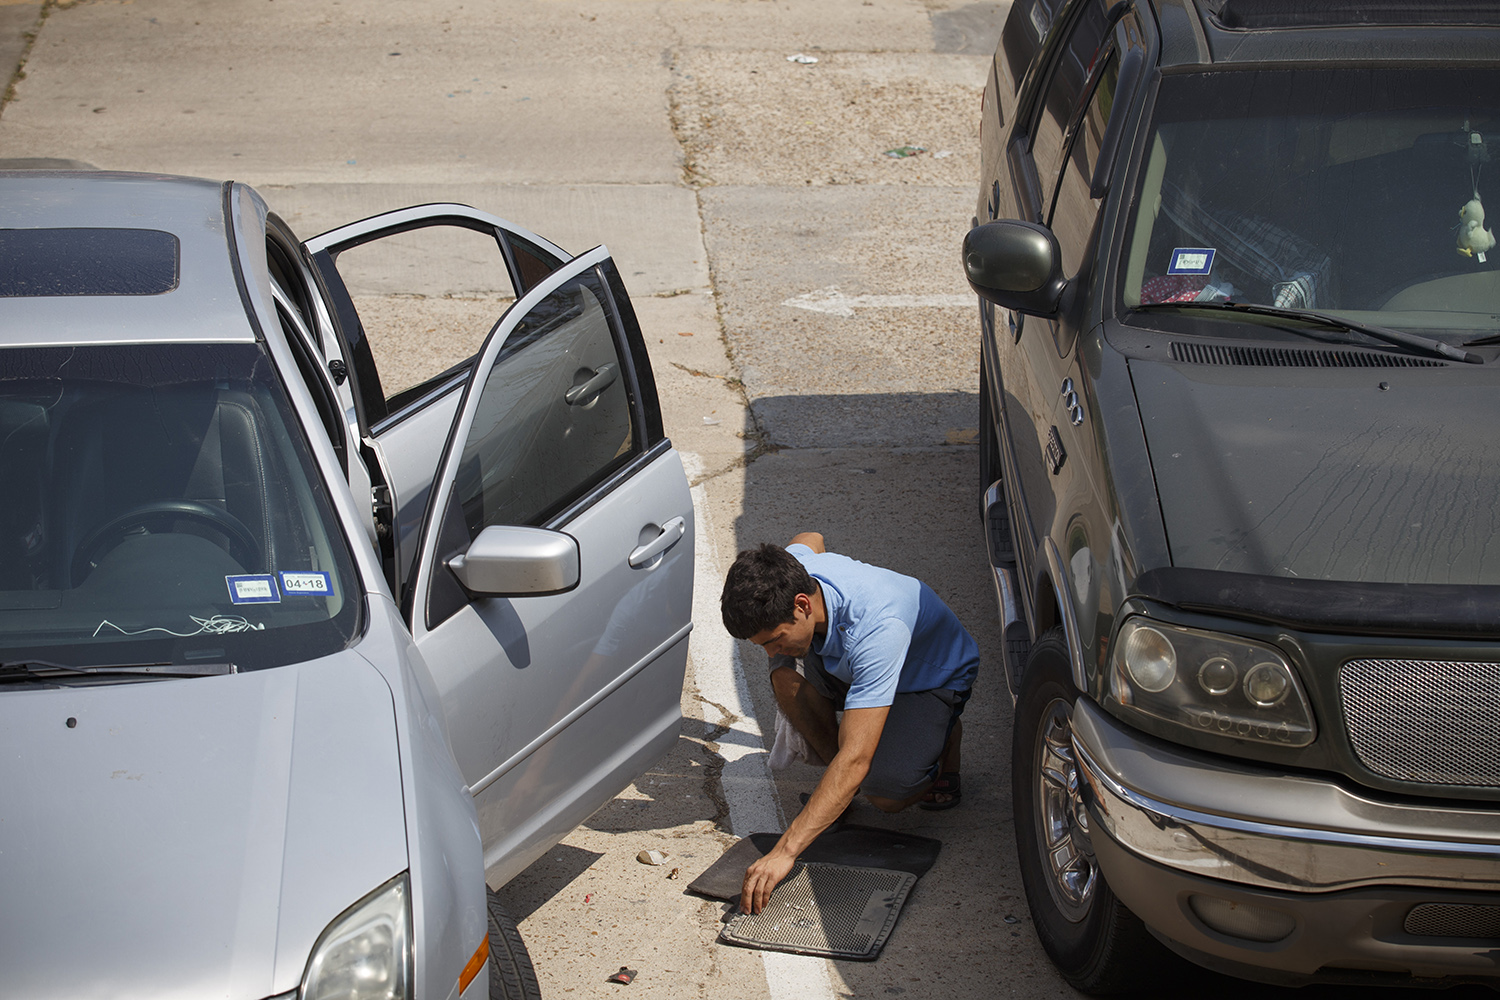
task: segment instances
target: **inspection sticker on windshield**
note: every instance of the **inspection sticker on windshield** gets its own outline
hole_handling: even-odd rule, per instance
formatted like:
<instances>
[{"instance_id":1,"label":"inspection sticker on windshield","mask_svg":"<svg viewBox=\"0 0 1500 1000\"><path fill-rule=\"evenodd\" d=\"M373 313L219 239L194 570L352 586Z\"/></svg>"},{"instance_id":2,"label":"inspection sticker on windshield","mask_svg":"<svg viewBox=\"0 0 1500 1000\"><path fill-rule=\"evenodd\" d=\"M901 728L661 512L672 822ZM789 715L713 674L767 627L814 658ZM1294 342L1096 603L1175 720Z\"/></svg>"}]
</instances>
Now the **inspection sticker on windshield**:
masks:
<instances>
[{"instance_id":1,"label":"inspection sticker on windshield","mask_svg":"<svg viewBox=\"0 0 1500 1000\"><path fill-rule=\"evenodd\" d=\"M288 596L301 595L329 595L333 593L331 574L323 571L306 571L290 572L284 571L279 574L282 591Z\"/></svg>"},{"instance_id":2,"label":"inspection sticker on windshield","mask_svg":"<svg viewBox=\"0 0 1500 1000\"><path fill-rule=\"evenodd\" d=\"M262 575L231 575L225 577L232 604L280 603L281 594L274 576L269 574Z\"/></svg>"},{"instance_id":3,"label":"inspection sticker on windshield","mask_svg":"<svg viewBox=\"0 0 1500 1000\"><path fill-rule=\"evenodd\" d=\"M1210 274L1216 250L1211 248L1177 248L1172 251L1171 261L1166 272L1171 275L1205 275Z\"/></svg>"}]
</instances>

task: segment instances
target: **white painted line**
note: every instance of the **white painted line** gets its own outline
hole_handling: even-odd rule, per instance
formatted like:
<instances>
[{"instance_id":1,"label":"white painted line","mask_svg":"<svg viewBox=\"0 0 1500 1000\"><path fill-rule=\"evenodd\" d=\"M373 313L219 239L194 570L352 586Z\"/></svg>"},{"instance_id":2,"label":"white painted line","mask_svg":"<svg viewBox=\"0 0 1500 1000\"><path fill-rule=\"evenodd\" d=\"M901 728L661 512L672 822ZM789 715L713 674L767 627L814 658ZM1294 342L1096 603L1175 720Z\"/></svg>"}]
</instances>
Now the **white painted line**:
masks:
<instances>
[{"instance_id":1,"label":"white painted line","mask_svg":"<svg viewBox=\"0 0 1500 1000\"><path fill-rule=\"evenodd\" d=\"M696 521L693 615L695 624L690 645L699 694L737 717L730 730L717 740L724 763L721 786L730 811L731 830L737 836L785 829L772 776L766 765L768 751L745 677L745 667L736 642L723 630L718 603L726 560L721 560L703 485L691 489ZM826 959L761 951L770 1000L833 1000L834 994ZM697 456L683 453L683 461L691 476L702 467ZM711 705L704 705L707 714L714 714Z\"/></svg>"},{"instance_id":2,"label":"white painted line","mask_svg":"<svg viewBox=\"0 0 1500 1000\"><path fill-rule=\"evenodd\" d=\"M716 704L736 718L728 731L716 741L725 763L722 773L723 790L730 810L730 827L735 836L744 837L754 832L781 831L785 826L766 761L768 754L735 643L722 627L718 599L723 580L703 485L692 489L696 520L693 614L695 626L690 645L698 688L708 714ZM723 723L723 717L709 721Z\"/></svg>"},{"instance_id":3,"label":"white painted line","mask_svg":"<svg viewBox=\"0 0 1500 1000\"><path fill-rule=\"evenodd\" d=\"M850 296L843 294L837 285L831 285L784 300L782 305L845 317L853 317L855 308L953 308L974 306L977 300L973 294L927 294L860 295Z\"/></svg>"}]
</instances>

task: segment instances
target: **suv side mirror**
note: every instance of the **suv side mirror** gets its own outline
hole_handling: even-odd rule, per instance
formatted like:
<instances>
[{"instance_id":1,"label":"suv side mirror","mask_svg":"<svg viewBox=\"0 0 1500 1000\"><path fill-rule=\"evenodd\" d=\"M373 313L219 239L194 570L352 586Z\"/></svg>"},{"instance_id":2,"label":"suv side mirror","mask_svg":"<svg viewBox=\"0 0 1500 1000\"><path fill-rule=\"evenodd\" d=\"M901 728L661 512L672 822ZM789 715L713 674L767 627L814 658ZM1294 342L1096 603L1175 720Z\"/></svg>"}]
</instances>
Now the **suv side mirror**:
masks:
<instances>
[{"instance_id":1,"label":"suv side mirror","mask_svg":"<svg viewBox=\"0 0 1500 1000\"><path fill-rule=\"evenodd\" d=\"M1048 318L1056 315L1065 281L1061 273L1060 251L1054 234L1044 226L1016 220L999 220L974 227L964 238L962 253L966 276L971 286L982 298L1007 309Z\"/></svg>"},{"instance_id":2,"label":"suv side mirror","mask_svg":"<svg viewBox=\"0 0 1500 1000\"><path fill-rule=\"evenodd\" d=\"M446 563L470 594L515 596L559 593L572 589L580 580L580 555L577 539L560 532L526 526L492 525L482 530L466 551L450 558Z\"/></svg>"}]
</instances>

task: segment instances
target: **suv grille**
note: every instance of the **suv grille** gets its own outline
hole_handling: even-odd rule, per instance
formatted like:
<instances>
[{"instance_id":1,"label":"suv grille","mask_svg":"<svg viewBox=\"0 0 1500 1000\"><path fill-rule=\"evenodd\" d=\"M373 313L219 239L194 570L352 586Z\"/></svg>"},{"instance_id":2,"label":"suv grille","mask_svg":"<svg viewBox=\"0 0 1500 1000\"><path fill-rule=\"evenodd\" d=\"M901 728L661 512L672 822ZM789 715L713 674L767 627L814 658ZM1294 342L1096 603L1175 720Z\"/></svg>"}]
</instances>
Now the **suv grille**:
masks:
<instances>
[{"instance_id":1,"label":"suv grille","mask_svg":"<svg viewBox=\"0 0 1500 1000\"><path fill-rule=\"evenodd\" d=\"M1340 672L1343 706L1351 742L1360 761L1375 773L1391 779L1449 785L1500 787L1500 663L1397 660L1357 660L1348 662Z\"/></svg>"},{"instance_id":2,"label":"suv grille","mask_svg":"<svg viewBox=\"0 0 1500 1000\"><path fill-rule=\"evenodd\" d=\"M1383 368L1446 367L1444 362L1401 355L1368 351L1251 347L1173 341L1170 346L1171 359L1178 362L1226 366L1295 367L1320 368Z\"/></svg>"}]
</instances>

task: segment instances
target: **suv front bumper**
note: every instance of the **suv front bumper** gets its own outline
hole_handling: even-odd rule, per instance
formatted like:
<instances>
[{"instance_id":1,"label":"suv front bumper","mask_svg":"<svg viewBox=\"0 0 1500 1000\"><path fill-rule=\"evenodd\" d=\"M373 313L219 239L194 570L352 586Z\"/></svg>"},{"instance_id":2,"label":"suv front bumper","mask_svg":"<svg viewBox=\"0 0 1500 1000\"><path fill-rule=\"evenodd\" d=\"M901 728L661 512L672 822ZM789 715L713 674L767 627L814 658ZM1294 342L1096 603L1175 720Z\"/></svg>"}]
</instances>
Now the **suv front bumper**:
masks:
<instances>
[{"instance_id":1,"label":"suv front bumper","mask_svg":"<svg viewBox=\"0 0 1500 1000\"><path fill-rule=\"evenodd\" d=\"M1500 811L1379 801L1358 795L1333 782L1262 768L1224 766L1222 760L1146 738L1115 721L1087 699L1077 701L1072 722L1079 777L1099 866L1114 893L1157 934L1189 959L1239 975L1286 983L1347 977L1351 969L1418 977L1500 977L1500 858Z\"/></svg>"}]
</instances>

